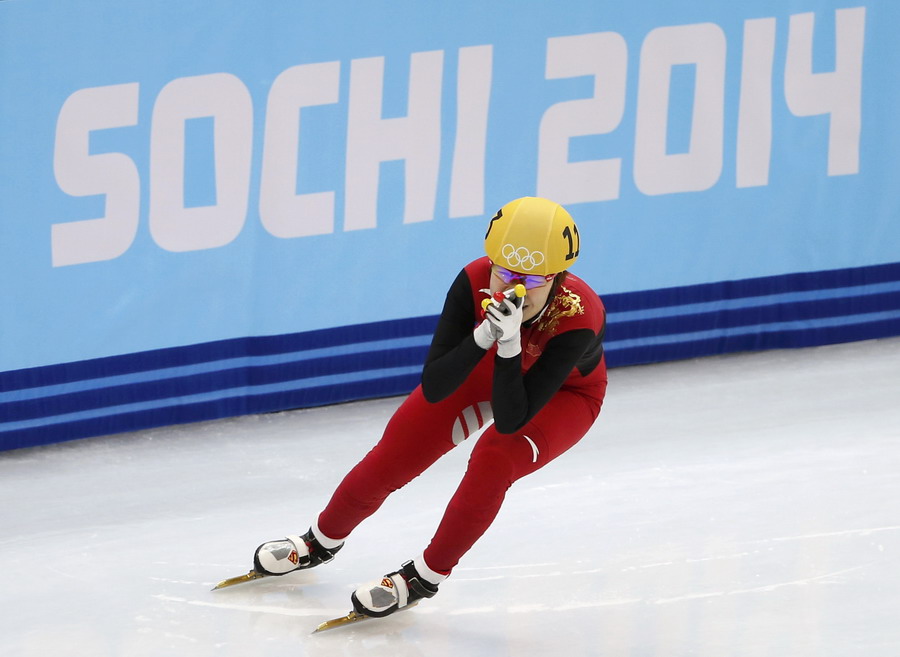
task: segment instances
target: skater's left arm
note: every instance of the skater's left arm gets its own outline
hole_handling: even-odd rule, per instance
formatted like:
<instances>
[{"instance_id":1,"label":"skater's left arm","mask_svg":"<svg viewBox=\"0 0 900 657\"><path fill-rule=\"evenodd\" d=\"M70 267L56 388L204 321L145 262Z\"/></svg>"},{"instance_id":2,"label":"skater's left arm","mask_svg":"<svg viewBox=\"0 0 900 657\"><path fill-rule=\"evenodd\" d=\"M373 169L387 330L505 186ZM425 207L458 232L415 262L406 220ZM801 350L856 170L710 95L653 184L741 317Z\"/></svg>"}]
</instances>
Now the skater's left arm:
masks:
<instances>
[{"instance_id":1,"label":"skater's left arm","mask_svg":"<svg viewBox=\"0 0 900 657\"><path fill-rule=\"evenodd\" d=\"M486 352L476 344L471 328L475 320L472 308L472 288L465 270L459 274L449 290L439 319L425 363L422 376L422 391L426 400L435 403L449 396L464 382Z\"/></svg>"}]
</instances>

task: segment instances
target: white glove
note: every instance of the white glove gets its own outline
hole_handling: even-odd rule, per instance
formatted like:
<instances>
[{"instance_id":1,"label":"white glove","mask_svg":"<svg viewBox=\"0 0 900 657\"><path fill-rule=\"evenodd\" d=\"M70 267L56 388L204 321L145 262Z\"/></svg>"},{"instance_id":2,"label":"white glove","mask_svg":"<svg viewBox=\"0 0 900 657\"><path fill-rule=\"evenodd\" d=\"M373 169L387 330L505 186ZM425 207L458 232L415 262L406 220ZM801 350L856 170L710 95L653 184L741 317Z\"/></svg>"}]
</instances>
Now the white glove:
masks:
<instances>
[{"instance_id":1,"label":"white glove","mask_svg":"<svg viewBox=\"0 0 900 657\"><path fill-rule=\"evenodd\" d=\"M486 319L474 329L474 338L477 345L482 349L487 350L491 348L501 333Z\"/></svg>"},{"instance_id":2,"label":"white glove","mask_svg":"<svg viewBox=\"0 0 900 657\"><path fill-rule=\"evenodd\" d=\"M500 304L488 306L486 310L486 322L490 323L499 334L498 339L498 356L505 358L512 358L521 352L521 346L520 331L523 314L523 303L516 304L511 299L504 299Z\"/></svg>"}]
</instances>

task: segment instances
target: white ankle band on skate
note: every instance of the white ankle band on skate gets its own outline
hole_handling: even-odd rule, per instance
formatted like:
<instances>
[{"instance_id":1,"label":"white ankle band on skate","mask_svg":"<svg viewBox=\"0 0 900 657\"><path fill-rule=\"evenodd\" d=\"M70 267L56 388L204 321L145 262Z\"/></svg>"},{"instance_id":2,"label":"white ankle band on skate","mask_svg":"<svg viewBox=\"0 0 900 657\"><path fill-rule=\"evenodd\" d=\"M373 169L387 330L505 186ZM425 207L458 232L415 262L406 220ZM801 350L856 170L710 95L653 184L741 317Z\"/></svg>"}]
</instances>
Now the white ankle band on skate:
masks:
<instances>
[{"instance_id":1,"label":"white ankle band on skate","mask_svg":"<svg viewBox=\"0 0 900 657\"><path fill-rule=\"evenodd\" d=\"M436 586L447 579L448 575L444 575L433 570L428 566L424 559L424 555L420 555L413 560L413 565L420 576L432 585Z\"/></svg>"},{"instance_id":2,"label":"white ankle band on skate","mask_svg":"<svg viewBox=\"0 0 900 657\"><path fill-rule=\"evenodd\" d=\"M408 585L405 579L400 574L396 574L389 578L393 583L393 588L397 596L398 608L402 608L407 606L409 599L409 594Z\"/></svg>"},{"instance_id":3,"label":"white ankle band on skate","mask_svg":"<svg viewBox=\"0 0 900 657\"><path fill-rule=\"evenodd\" d=\"M318 526L317 518L311 527L314 536L322 546L327 550L331 550L339 547L344 544L344 540L337 540L329 537L322 533Z\"/></svg>"}]
</instances>

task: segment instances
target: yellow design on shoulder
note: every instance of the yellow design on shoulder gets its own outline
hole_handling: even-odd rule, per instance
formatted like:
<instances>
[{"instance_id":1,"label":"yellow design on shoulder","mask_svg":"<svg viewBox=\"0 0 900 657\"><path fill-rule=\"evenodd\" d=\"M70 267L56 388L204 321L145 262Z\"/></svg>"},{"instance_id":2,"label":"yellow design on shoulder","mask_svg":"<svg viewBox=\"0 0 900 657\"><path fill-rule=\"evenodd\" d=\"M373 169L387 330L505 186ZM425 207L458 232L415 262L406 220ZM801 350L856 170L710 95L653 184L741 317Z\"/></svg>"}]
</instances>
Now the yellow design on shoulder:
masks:
<instances>
[{"instance_id":1,"label":"yellow design on shoulder","mask_svg":"<svg viewBox=\"0 0 900 657\"><path fill-rule=\"evenodd\" d=\"M539 321L537 328L541 331L546 331L551 334L555 333L560 320L564 318L584 314L584 309L581 302L581 296L573 292L565 286L561 286L559 291L556 295L547 311Z\"/></svg>"}]
</instances>

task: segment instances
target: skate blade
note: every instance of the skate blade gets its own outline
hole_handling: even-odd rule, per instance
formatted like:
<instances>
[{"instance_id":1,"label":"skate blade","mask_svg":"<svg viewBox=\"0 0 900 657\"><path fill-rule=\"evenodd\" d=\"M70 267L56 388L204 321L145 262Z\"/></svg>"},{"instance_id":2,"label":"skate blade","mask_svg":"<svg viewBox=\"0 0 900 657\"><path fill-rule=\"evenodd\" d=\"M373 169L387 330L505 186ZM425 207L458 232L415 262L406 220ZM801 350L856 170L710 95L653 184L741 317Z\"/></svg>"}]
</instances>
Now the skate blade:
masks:
<instances>
[{"instance_id":1,"label":"skate blade","mask_svg":"<svg viewBox=\"0 0 900 657\"><path fill-rule=\"evenodd\" d=\"M369 616L360 614L354 610L345 616L329 620L322 623L312 632L317 633L326 631L367 620L372 620L380 617ZM419 603L417 601L398 611L405 611L414 607Z\"/></svg>"},{"instance_id":2,"label":"skate blade","mask_svg":"<svg viewBox=\"0 0 900 657\"><path fill-rule=\"evenodd\" d=\"M269 576L251 569L247 574L226 579L218 583L212 590L216 590L255 580Z\"/></svg>"},{"instance_id":3,"label":"skate blade","mask_svg":"<svg viewBox=\"0 0 900 657\"><path fill-rule=\"evenodd\" d=\"M325 621L317 626L313 633L318 633L333 629L349 624L371 619L372 617L360 614L355 611L351 611L348 615L341 617Z\"/></svg>"}]
</instances>

